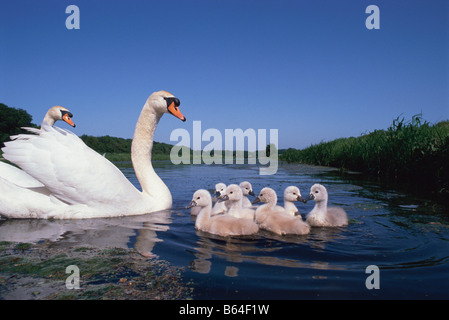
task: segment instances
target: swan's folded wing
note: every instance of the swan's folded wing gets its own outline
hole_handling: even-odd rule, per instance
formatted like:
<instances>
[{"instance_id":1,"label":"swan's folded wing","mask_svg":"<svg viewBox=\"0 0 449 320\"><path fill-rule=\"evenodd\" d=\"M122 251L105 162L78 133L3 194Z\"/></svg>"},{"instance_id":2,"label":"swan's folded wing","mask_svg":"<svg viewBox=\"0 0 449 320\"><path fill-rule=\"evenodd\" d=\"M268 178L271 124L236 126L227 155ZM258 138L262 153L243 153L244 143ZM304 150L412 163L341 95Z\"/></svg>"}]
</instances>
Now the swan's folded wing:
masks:
<instances>
[{"instance_id":1,"label":"swan's folded wing","mask_svg":"<svg viewBox=\"0 0 449 320\"><path fill-rule=\"evenodd\" d=\"M14 166L8 164L0 160L0 177L18 186L25 188L30 188L43 187L43 184L38 181L34 178L22 170Z\"/></svg>"},{"instance_id":2,"label":"swan's folded wing","mask_svg":"<svg viewBox=\"0 0 449 320\"><path fill-rule=\"evenodd\" d=\"M3 157L17 165L30 175L47 187L54 196L70 204L84 204L93 205L100 204L104 205L119 201L136 201L140 195L138 191L122 173L118 168L105 158L85 145L83 141L70 131L55 127L45 126L44 130L38 135L20 135L15 140L5 143Z\"/></svg>"}]
</instances>

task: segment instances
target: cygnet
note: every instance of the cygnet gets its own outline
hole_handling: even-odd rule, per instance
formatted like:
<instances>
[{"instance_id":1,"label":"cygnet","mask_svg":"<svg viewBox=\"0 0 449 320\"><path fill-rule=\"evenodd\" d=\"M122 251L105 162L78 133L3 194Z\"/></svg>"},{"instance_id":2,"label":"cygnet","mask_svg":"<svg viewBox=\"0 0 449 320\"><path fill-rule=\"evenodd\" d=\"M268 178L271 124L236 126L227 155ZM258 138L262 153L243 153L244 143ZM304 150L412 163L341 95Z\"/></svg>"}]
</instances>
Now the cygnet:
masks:
<instances>
[{"instance_id":1,"label":"cygnet","mask_svg":"<svg viewBox=\"0 0 449 320\"><path fill-rule=\"evenodd\" d=\"M301 219L289 215L283 207L277 205L277 195L273 189L267 187L262 189L258 197L253 202L253 204L259 202L264 202L267 203L257 208L255 214L255 220L261 229L264 229L279 235L293 234L298 235L304 235L310 233L310 226Z\"/></svg>"},{"instance_id":2,"label":"cygnet","mask_svg":"<svg viewBox=\"0 0 449 320\"><path fill-rule=\"evenodd\" d=\"M202 189L195 191L191 203L185 208L189 208L197 206L202 207L196 219L195 226L196 229L201 231L226 237L228 236L251 235L257 233L259 229L257 224L253 221L246 219L239 219L227 214L211 217L212 205L212 201L210 193L207 190Z\"/></svg>"},{"instance_id":3,"label":"cygnet","mask_svg":"<svg viewBox=\"0 0 449 320\"><path fill-rule=\"evenodd\" d=\"M300 213L296 206L294 202L299 201L303 202L304 203L306 202L304 198L301 195L299 188L295 186L288 186L284 191L284 208L287 213L292 216L296 216L296 215L300 216Z\"/></svg>"},{"instance_id":4,"label":"cygnet","mask_svg":"<svg viewBox=\"0 0 449 320\"><path fill-rule=\"evenodd\" d=\"M346 212L342 208L338 207L327 207L328 197L328 193L326 189L323 185L319 184L314 184L311 188L310 193L306 200L315 200L315 205L312 211L307 215L306 222L315 227L335 227L344 226L348 225L348 218Z\"/></svg>"},{"instance_id":5,"label":"cygnet","mask_svg":"<svg viewBox=\"0 0 449 320\"><path fill-rule=\"evenodd\" d=\"M226 195L217 201L223 201L227 200L230 204L227 214L228 214L237 218L241 218L248 219L252 221L254 220L254 216L255 210L249 208L245 208L241 205L244 198L243 193L241 187L235 184L230 184L226 189Z\"/></svg>"},{"instance_id":6,"label":"cygnet","mask_svg":"<svg viewBox=\"0 0 449 320\"><path fill-rule=\"evenodd\" d=\"M213 216L219 214L223 214L227 212L228 210L227 203L222 201L217 201L213 207L211 214ZM226 195L226 185L223 183L219 183L215 185L215 197L217 197L217 200Z\"/></svg>"},{"instance_id":7,"label":"cygnet","mask_svg":"<svg viewBox=\"0 0 449 320\"><path fill-rule=\"evenodd\" d=\"M242 190L243 194L242 205L243 208L252 206L251 202L248 197L248 195L250 195L254 197L256 197L256 196L253 191L251 183L247 181L242 181L239 186Z\"/></svg>"}]
</instances>

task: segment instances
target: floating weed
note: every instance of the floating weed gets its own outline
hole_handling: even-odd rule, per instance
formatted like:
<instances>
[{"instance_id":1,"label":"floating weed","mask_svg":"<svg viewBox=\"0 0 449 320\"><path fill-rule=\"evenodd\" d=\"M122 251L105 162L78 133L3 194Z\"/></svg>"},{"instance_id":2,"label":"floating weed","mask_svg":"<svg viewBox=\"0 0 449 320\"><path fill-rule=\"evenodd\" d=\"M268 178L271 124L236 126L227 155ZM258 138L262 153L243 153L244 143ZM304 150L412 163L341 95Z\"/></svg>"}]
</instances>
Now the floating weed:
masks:
<instances>
[{"instance_id":1,"label":"floating weed","mask_svg":"<svg viewBox=\"0 0 449 320\"><path fill-rule=\"evenodd\" d=\"M15 249L18 250L25 250L29 249L34 245L30 243L20 243L16 245Z\"/></svg>"},{"instance_id":2,"label":"floating weed","mask_svg":"<svg viewBox=\"0 0 449 320\"><path fill-rule=\"evenodd\" d=\"M56 249L47 248L40 245L24 244L0 243L0 299L8 299L8 292L16 289L15 284L21 288L32 286L33 290L27 293L27 299L61 299L65 300L74 299L189 299L193 291L182 279L182 269L172 266L166 261L142 257L133 249L112 248L108 249L99 249L87 247L71 248L66 249L62 252ZM65 272L68 265L76 265L80 271L80 290L68 290L65 285L65 281L68 276Z\"/></svg>"}]
</instances>

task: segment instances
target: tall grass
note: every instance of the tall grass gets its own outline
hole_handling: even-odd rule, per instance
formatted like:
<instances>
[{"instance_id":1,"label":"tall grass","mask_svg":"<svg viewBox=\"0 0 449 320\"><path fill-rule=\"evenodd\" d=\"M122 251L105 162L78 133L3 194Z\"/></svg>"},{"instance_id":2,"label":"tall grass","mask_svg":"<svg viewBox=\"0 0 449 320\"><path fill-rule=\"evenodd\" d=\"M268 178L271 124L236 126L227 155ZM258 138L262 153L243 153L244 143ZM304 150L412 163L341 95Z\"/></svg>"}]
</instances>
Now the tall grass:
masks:
<instances>
[{"instance_id":1,"label":"tall grass","mask_svg":"<svg viewBox=\"0 0 449 320\"><path fill-rule=\"evenodd\" d=\"M422 115L418 113L409 122L399 116L393 120L392 125L386 130L376 130L368 134L357 137L343 138L317 144L302 150L289 149L280 156L281 160L289 162L295 162L318 165L328 166L357 171L378 176L384 179L393 179L399 181L420 184L425 188L432 188L437 193L449 198L449 121L443 121L433 125L423 120Z\"/></svg>"}]
</instances>

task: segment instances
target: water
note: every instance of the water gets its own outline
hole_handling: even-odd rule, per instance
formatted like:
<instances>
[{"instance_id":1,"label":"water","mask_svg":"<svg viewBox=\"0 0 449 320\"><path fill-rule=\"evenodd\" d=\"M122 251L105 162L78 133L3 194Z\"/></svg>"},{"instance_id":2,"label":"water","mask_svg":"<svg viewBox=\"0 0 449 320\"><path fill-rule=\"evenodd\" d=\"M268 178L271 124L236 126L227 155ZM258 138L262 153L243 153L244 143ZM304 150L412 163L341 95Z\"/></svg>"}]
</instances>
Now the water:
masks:
<instances>
[{"instance_id":1,"label":"water","mask_svg":"<svg viewBox=\"0 0 449 320\"><path fill-rule=\"evenodd\" d=\"M194 298L199 299L449 299L449 215L446 209L426 199L416 198L355 175L350 179L340 178L332 169L312 166L282 164L275 176L258 176L258 166L244 165L210 166L204 165L175 166L167 162L158 162L155 169L170 188L174 201L172 210L142 216L74 221L0 220L0 240L28 242L47 241L49 246L60 247L78 245L111 246L135 249L146 256L154 255L186 269L184 277L194 283ZM217 182L238 183L245 180L250 181L256 194L265 186L275 188L281 205L284 187L296 184L305 196L313 183L323 183L329 191L329 204L344 207L350 219L349 226L341 228L313 228L309 235L280 237L263 231L254 236L227 239L194 230L194 219L185 208L190 201L194 191L200 188L212 189ZM379 289L368 290L365 283L368 276L366 269L370 264L379 267ZM118 163L119 167L134 184L139 184L129 163ZM296 204L303 215L312 209L314 202Z\"/></svg>"}]
</instances>

